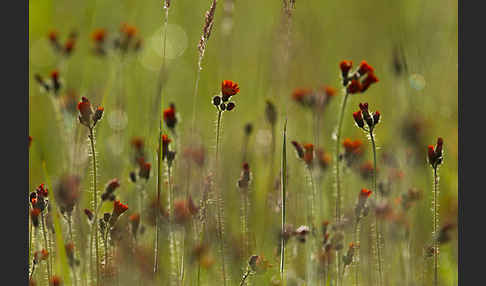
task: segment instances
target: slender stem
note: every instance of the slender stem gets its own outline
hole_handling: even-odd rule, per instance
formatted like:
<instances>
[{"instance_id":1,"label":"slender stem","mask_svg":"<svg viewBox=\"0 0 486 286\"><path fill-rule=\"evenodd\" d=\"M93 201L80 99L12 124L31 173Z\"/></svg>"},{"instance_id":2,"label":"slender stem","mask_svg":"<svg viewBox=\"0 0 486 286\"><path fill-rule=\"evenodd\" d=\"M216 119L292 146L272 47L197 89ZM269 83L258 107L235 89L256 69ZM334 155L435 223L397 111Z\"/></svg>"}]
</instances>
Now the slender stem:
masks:
<instances>
[{"instance_id":1,"label":"slender stem","mask_svg":"<svg viewBox=\"0 0 486 286\"><path fill-rule=\"evenodd\" d=\"M241 281L239 285L242 286L244 285L246 280L250 273L250 269L248 268L244 274Z\"/></svg>"},{"instance_id":2,"label":"slender stem","mask_svg":"<svg viewBox=\"0 0 486 286\"><path fill-rule=\"evenodd\" d=\"M355 237L354 239L357 250L355 256L355 286L359 286L359 281L360 261L360 218L358 218L355 225Z\"/></svg>"},{"instance_id":3,"label":"slender stem","mask_svg":"<svg viewBox=\"0 0 486 286\"><path fill-rule=\"evenodd\" d=\"M286 170L287 166L286 155L286 138L287 118L284 125L283 138L282 152L281 175L281 195L282 203L281 226L281 233L280 238L281 236L280 247L280 271L282 284L285 285L284 272L285 266L284 268L285 258L285 242L284 233L285 229L286 211L286 183L287 179L286 177L287 173Z\"/></svg>"},{"instance_id":4,"label":"slender stem","mask_svg":"<svg viewBox=\"0 0 486 286\"><path fill-rule=\"evenodd\" d=\"M339 119L336 132L335 160L336 187L336 197L335 216L336 222L339 223L341 219L341 189L340 168L339 151L340 149L341 133L344 116L346 104L349 94L347 90L341 104ZM341 250L337 250L337 277L339 276L341 265ZM340 285L339 284L339 279L336 279L336 286Z\"/></svg>"},{"instance_id":5,"label":"slender stem","mask_svg":"<svg viewBox=\"0 0 486 286\"><path fill-rule=\"evenodd\" d=\"M217 126L216 143L216 164L218 164L219 149L220 133L221 118L222 112L221 110L218 110Z\"/></svg>"},{"instance_id":6,"label":"slender stem","mask_svg":"<svg viewBox=\"0 0 486 286\"><path fill-rule=\"evenodd\" d=\"M438 284L438 257L439 253L438 232L438 202L437 198L438 194L438 181L437 166L435 166L434 169L434 200L433 198L434 212L433 218L434 222L433 224L434 230L434 285L437 286Z\"/></svg>"},{"instance_id":7,"label":"slender stem","mask_svg":"<svg viewBox=\"0 0 486 286\"><path fill-rule=\"evenodd\" d=\"M96 160L95 141L94 132L93 127L89 127L89 136L91 148L92 158L93 177L94 201L94 206L95 210L99 209L98 208L98 204L97 183L97 164ZM96 269L97 285L99 285L99 248L98 235L97 230L98 232L98 227L97 218L98 212L96 210L95 214L93 224L94 228L92 228L92 233L95 237L95 242L96 264Z\"/></svg>"},{"instance_id":8,"label":"slender stem","mask_svg":"<svg viewBox=\"0 0 486 286\"><path fill-rule=\"evenodd\" d=\"M42 211L41 215L42 225L42 230L44 239L44 243L46 251L49 249L48 244L47 234L46 225L44 213ZM47 265L48 279L50 282L51 278L51 274L50 265L49 259L47 259ZM49 255L52 255L52 253L49 253Z\"/></svg>"},{"instance_id":9,"label":"slender stem","mask_svg":"<svg viewBox=\"0 0 486 286\"><path fill-rule=\"evenodd\" d=\"M162 120L160 120L159 131L159 143L157 151L157 202L156 209L158 209L160 202L161 187L162 173L161 168L162 170L162 149L161 151L162 145ZM159 214L156 210L155 221L155 235L154 258L154 266L153 271L155 274L158 270L158 255L159 233Z\"/></svg>"}]
</instances>

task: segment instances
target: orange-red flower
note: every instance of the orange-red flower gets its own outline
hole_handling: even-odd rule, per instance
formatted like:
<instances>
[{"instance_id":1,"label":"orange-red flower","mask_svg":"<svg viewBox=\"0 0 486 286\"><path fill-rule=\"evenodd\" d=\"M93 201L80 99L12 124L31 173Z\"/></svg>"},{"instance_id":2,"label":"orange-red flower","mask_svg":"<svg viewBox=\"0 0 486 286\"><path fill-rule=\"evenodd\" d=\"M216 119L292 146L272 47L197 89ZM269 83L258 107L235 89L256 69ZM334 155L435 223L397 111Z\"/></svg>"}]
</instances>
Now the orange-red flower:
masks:
<instances>
[{"instance_id":1,"label":"orange-red flower","mask_svg":"<svg viewBox=\"0 0 486 286\"><path fill-rule=\"evenodd\" d=\"M322 169L326 169L329 165L331 160L331 157L329 153L325 152L321 149L318 149L316 153L317 158L320 166Z\"/></svg>"},{"instance_id":2,"label":"orange-red flower","mask_svg":"<svg viewBox=\"0 0 486 286\"><path fill-rule=\"evenodd\" d=\"M303 103L305 99L308 95L312 94L312 89L306 88L297 88L293 91L292 96L292 98L296 101L302 103Z\"/></svg>"},{"instance_id":3,"label":"orange-red flower","mask_svg":"<svg viewBox=\"0 0 486 286\"><path fill-rule=\"evenodd\" d=\"M175 115L175 108L174 104L171 104L169 108L165 109L163 112L163 117L164 121L169 128L174 128L177 122L177 119Z\"/></svg>"},{"instance_id":4,"label":"orange-red flower","mask_svg":"<svg viewBox=\"0 0 486 286\"><path fill-rule=\"evenodd\" d=\"M103 43L106 37L106 30L102 28L99 28L94 31L91 36L94 42L95 41L97 43Z\"/></svg>"},{"instance_id":5,"label":"orange-red flower","mask_svg":"<svg viewBox=\"0 0 486 286\"><path fill-rule=\"evenodd\" d=\"M362 114L362 112L363 111L359 110L353 113L353 117L355 121L358 126L358 127L363 128L364 126L364 122Z\"/></svg>"},{"instance_id":6,"label":"orange-red flower","mask_svg":"<svg viewBox=\"0 0 486 286\"><path fill-rule=\"evenodd\" d=\"M362 152L361 147L363 142L358 139L354 141L348 138L346 138L343 142L343 147L345 148L345 152L348 153L354 154L358 154Z\"/></svg>"},{"instance_id":7,"label":"orange-red flower","mask_svg":"<svg viewBox=\"0 0 486 286\"><path fill-rule=\"evenodd\" d=\"M375 83L379 81L379 80L376 76L373 71L369 71L366 77L363 81L362 83L361 90L360 90L362 93L366 91L369 87L370 85Z\"/></svg>"},{"instance_id":8,"label":"orange-red flower","mask_svg":"<svg viewBox=\"0 0 486 286\"><path fill-rule=\"evenodd\" d=\"M164 160L167 156L169 152L169 145L171 141L168 136L167 134L163 134L162 137L162 159Z\"/></svg>"},{"instance_id":9,"label":"orange-red flower","mask_svg":"<svg viewBox=\"0 0 486 286\"><path fill-rule=\"evenodd\" d=\"M347 88L347 92L350 94L353 94L361 92L363 87L359 80L355 79L353 79L350 84L349 84Z\"/></svg>"},{"instance_id":10,"label":"orange-red flower","mask_svg":"<svg viewBox=\"0 0 486 286\"><path fill-rule=\"evenodd\" d=\"M139 168L140 166L139 175L140 177L145 179L148 180L150 175L151 165L150 163L144 161L146 160L142 157L141 157L137 160L139 160Z\"/></svg>"},{"instance_id":11,"label":"orange-red flower","mask_svg":"<svg viewBox=\"0 0 486 286\"><path fill-rule=\"evenodd\" d=\"M121 29L122 33L123 33L129 38L134 37L137 33L138 31L136 27L134 26L128 25L127 23L123 23Z\"/></svg>"},{"instance_id":12,"label":"orange-red flower","mask_svg":"<svg viewBox=\"0 0 486 286\"><path fill-rule=\"evenodd\" d=\"M83 96L81 100L77 105L77 108L80 114L79 117L80 122L84 125L89 126L90 124L91 117L93 113L93 110L89 101L87 98Z\"/></svg>"},{"instance_id":13,"label":"orange-red flower","mask_svg":"<svg viewBox=\"0 0 486 286\"><path fill-rule=\"evenodd\" d=\"M310 167L313 161L313 157L314 145L309 143L308 144L304 144L304 150L305 150L303 159L306 163Z\"/></svg>"},{"instance_id":14,"label":"orange-red flower","mask_svg":"<svg viewBox=\"0 0 486 286\"><path fill-rule=\"evenodd\" d=\"M364 60L363 60L360 65L358 69L358 72L360 76L364 75L369 72L373 72L375 70Z\"/></svg>"},{"instance_id":15,"label":"orange-red flower","mask_svg":"<svg viewBox=\"0 0 486 286\"><path fill-rule=\"evenodd\" d=\"M116 200L115 199L114 204L113 214L118 217L118 216L122 214L126 211L128 210L128 206L127 206L123 204L118 200Z\"/></svg>"},{"instance_id":16,"label":"orange-red flower","mask_svg":"<svg viewBox=\"0 0 486 286\"><path fill-rule=\"evenodd\" d=\"M347 78L347 76L349 72L352 67L353 64L352 61L348 60L344 60L340 62L339 66L341 70L343 78Z\"/></svg>"},{"instance_id":17,"label":"orange-red flower","mask_svg":"<svg viewBox=\"0 0 486 286\"><path fill-rule=\"evenodd\" d=\"M325 92L326 96L331 97L337 95L337 89L333 87L329 86L325 86L324 89L324 94Z\"/></svg>"},{"instance_id":18,"label":"orange-red flower","mask_svg":"<svg viewBox=\"0 0 486 286\"><path fill-rule=\"evenodd\" d=\"M50 280L50 286L59 286L61 285L61 281L60 277L56 276L52 276Z\"/></svg>"},{"instance_id":19,"label":"orange-red flower","mask_svg":"<svg viewBox=\"0 0 486 286\"><path fill-rule=\"evenodd\" d=\"M233 80L223 80L222 83L221 91L223 95L229 97L237 94L240 90L237 83L232 81Z\"/></svg>"},{"instance_id":20,"label":"orange-red flower","mask_svg":"<svg viewBox=\"0 0 486 286\"><path fill-rule=\"evenodd\" d=\"M361 188L360 196L368 198L372 193L372 191L365 188L363 188L362 190Z\"/></svg>"},{"instance_id":21,"label":"orange-red flower","mask_svg":"<svg viewBox=\"0 0 486 286\"><path fill-rule=\"evenodd\" d=\"M48 37L51 42L56 42L58 38L58 32L54 30L52 30L48 33Z\"/></svg>"}]
</instances>

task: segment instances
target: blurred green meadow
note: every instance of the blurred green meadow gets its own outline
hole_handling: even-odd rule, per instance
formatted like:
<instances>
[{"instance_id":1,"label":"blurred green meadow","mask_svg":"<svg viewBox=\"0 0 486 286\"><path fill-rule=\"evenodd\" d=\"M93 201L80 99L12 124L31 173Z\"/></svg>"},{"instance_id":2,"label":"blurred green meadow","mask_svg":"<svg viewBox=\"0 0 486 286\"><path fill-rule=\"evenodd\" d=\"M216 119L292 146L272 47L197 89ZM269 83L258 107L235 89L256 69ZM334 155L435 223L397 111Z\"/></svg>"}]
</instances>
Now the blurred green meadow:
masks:
<instances>
[{"instance_id":1,"label":"blurred green meadow","mask_svg":"<svg viewBox=\"0 0 486 286\"><path fill-rule=\"evenodd\" d=\"M380 81L363 94L350 95L344 119L342 137L363 140L364 162L372 159L371 147L365 134L355 126L352 115L360 102L368 102L371 110L379 110L383 118L375 131L378 148L378 182L387 182L390 174L398 170L402 174L393 185L388 200L393 210L400 211L400 196L412 187L421 190L422 198L404 214L404 225L387 224L384 251L386 285L431 285L431 259L424 259L424 251L432 237L432 213L431 209L433 172L427 161L427 145L434 144L439 136L444 138L444 161L440 168L440 225L457 222L458 176L458 1L349 1L296 1L289 23L282 7L282 1L218 1L213 29L203 58L196 104L196 131L192 133L193 99L199 53L197 47L210 1L171 1L168 20L164 70L162 74L161 103L157 90L163 58L165 12L160 1L133 0L109 1L73 1L31 0L29 6L29 133L33 140L29 152L29 193L43 182L52 190L63 174L80 175L82 196L73 216L80 218L74 224L76 254L81 261L88 244L81 234L89 229L82 209L91 207L91 168L87 128L79 124L75 104L85 95L93 106L104 106L104 117L96 127L96 144L98 164L98 187L102 192L107 181L115 177L120 179L120 187L116 192L117 198L129 206L128 214L139 210L135 185L128 178L133 169L131 139L137 136L144 139L148 163L152 164L151 175L145 186L147 204L157 193L157 150L161 110L175 103L178 122L171 146L177 153L174 165L173 182L175 199L183 199L188 189L197 206L202 198L204 177L218 173L218 186L224 195L225 233L231 285L239 285L249 257L243 257L240 252L241 198L237 184L243 163L244 127L248 122L254 125L249 137L247 158L252 174L248 220L251 253L265 257L272 265L264 274L251 275L251 283L255 285L278 283L279 273L278 240L280 229L280 202L278 185L281 155L283 123L287 119L287 160L288 175L287 222L296 227L306 224L304 197L310 183L305 166L296 156L290 141L315 143L312 113L291 99L294 89L304 87L317 89L327 84L339 90L322 112L318 135L319 146L332 155L335 149L333 137L343 93L338 63L342 60L352 60L356 67L364 59L373 66ZM118 35L123 22L135 26L142 41L141 49L123 55L109 52L105 57L94 54L93 30L105 28L109 41ZM217 111L210 100L220 92L222 79L238 82L241 91L233 97L236 109L223 114L219 169L214 170ZM63 245L67 238L66 225L52 198L56 250L53 254L53 271L67 285L73 285L73 278L67 262ZM457 226L451 232L452 239L440 247L440 285L458 285L458 269ZM332 221L334 212L334 156L328 169L316 171L317 186L323 197L318 219ZM344 213L352 214L360 188L371 188L371 180L362 178L358 172L345 168L342 179ZM305 259L299 256L303 249L296 240L287 245L286 271L291 285L317 285L309 281L305 284ZM34 78L35 73L47 78L53 69L59 70L62 87L57 98L68 101L70 95L75 100L66 108L56 109L56 97L42 91ZM149 280L140 285L166 285L170 279L169 239L165 227L160 234L160 273L155 280ZM373 261L367 251L369 219L362 224L361 268L363 285L372 285ZM61 43L74 31L78 34L72 54L67 57L56 52L49 41L48 33L57 30ZM202 275L203 285L220 285L218 272L220 260L215 242L210 248L214 262ZM184 149L197 146L204 147L205 166L190 168ZM265 117L266 100L273 102L278 114L275 130L275 150L271 150L272 127ZM154 227L147 225L138 242L149 250L153 248ZM132 285L128 281L143 271L125 264L133 273L120 274L120 285ZM188 263L185 285L194 285L197 266ZM162 192L164 208L167 204L167 171L164 166ZM88 269L78 270L79 285L87 285ZM342 285L352 285L354 270L350 270ZM105 203L100 213L113 211L112 203ZM352 239L351 232L345 233L345 250ZM383 162L391 156L396 162L393 168ZM170 132L164 124L163 133Z\"/></svg>"}]
</instances>

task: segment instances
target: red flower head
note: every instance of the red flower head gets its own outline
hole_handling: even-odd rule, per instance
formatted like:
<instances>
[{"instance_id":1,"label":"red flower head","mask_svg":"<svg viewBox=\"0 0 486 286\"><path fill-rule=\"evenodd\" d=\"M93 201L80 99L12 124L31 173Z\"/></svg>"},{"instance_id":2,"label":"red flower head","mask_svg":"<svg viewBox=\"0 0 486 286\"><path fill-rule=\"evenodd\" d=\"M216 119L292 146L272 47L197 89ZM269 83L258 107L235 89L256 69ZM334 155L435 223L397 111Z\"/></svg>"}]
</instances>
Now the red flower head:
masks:
<instances>
[{"instance_id":1,"label":"red flower head","mask_svg":"<svg viewBox=\"0 0 486 286\"><path fill-rule=\"evenodd\" d=\"M359 154L363 151L361 149L362 143L361 141L357 139L358 140L352 141L351 139L347 138L343 141L343 147L345 148L345 152L348 154Z\"/></svg>"},{"instance_id":2,"label":"red flower head","mask_svg":"<svg viewBox=\"0 0 486 286\"><path fill-rule=\"evenodd\" d=\"M223 80L222 83L221 91L223 95L224 96L229 97L237 94L240 90L237 83L232 81L233 80Z\"/></svg>"},{"instance_id":3,"label":"red flower head","mask_svg":"<svg viewBox=\"0 0 486 286\"><path fill-rule=\"evenodd\" d=\"M98 44L99 44L103 43L106 37L106 30L102 28L99 28L94 31L91 36L92 36L93 41L94 41Z\"/></svg>"},{"instance_id":4,"label":"red flower head","mask_svg":"<svg viewBox=\"0 0 486 286\"><path fill-rule=\"evenodd\" d=\"M126 37L130 38L134 37L137 33L138 31L136 27L126 24L128 23L123 23L121 29L122 33L126 35Z\"/></svg>"},{"instance_id":5,"label":"red flower head","mask_svg":"<svg viewBox=\"0 0 486 286\"><path fill-rule=\"evenodd\" d=\"M367 189L363 188L362 190L361 188L360 197L368 198L372 193L373 192Z\"/></svg>"},{"instance_id":6,"label":"red flower head","mask_svg":"<svg viewBox=\"0 0 486 286\"><path fill-rule=\"evenodd\" d=\"M88 99L86 97L82 97L81 101L77 103L77 108L79 112L79 119L81 123L82 124L89 127L90 126L91 118L92 114L94 113L90 103Z\"/></svg>"},{"instance_id":7,"label":"red flower head","mask_svg":"<svg viewBox=\"0 0 486 286\"><path fill-rule=\"evenodd\" d=\"M117 217L124 213L124 212L128 210L128 207L120 202L119 200L115 200L114 203L113 215Z\"/></svg>"},{"instance_id":8,"label":"red flower head","mask_svg":"<svg viewBox=\"0 0 486 286\"><path fill-rule=\"evenodd\" d=\"M296 101L300 103L304 103L306 97L312 94L312 90L308 88L296 88L293 92L292 94L292 98Z\"/></svg>"},{"instance_id":9,"label":"red flower head","mask_svg":"<svg viewBox=\"0 0 486 286\"><path fill-rule=\"evenodd\" d=\"M177 119L175 115L175 108L174 104L171 104L169 108L165 109L163 112L163 117L164 121L169 128L174 128L177 122Z\"/></svg>"},{"instance_id":10,"label":"red flower head","mask_svg":"<svg viewBox=\"0 0 486 286\"><path fill-rule=\"evenodd\" d=\"M51 42L57 42L58 38L58 32L54 30L53 30L49 32L48 37Z\"/></svg>"},{"instance_id":11,"label":"red flower head","mask_svg":"<svg viewBox=\"0 0 486 286\"><path fill-rule=\"evenodd\" d=\"M64 49L65 53L69 55L71 53L75 46L76 41L74 40L76 39L70 39L68 40L67 40L64 46Z\"/></svg>"},{"instance_id":12,"label":"red flower head","mask_svg":"<svg viewBox=\"0 0 486 286\"><path fill-rule=\"evenodd\" d=\"M369 87L370 85L375 83L379 81L377 77L375 76L374 72L370 71L369 70L368 74L364 80L363 79L361 91L362 93L366 91Z\"/></svg>"},{"instance_id":13,"label":"red flower head","mask_svg":"<svg viewBox=\"0 0 486 286\"><path fill-rule=\"evenodd\" d=\"M32 224L35 226L33 227L38 227L39 225L39 216L41 212L40 209L36 208L32 208L30 212L30 216L32 221Z\"/></svg>"},{"instance_id":14,"label":"red flower head","mask_svg":"<svg viewBox=\"0 0 486 286\"><path fill-rule=\"evenodd\" d=\"M353 64L352 61L344 60L340 62L339 66L341 70L343 78L347 78L349 72L352 67Z\"/></svg>"},{"instance_id":15,"label":"red flower head","mask_svg":"<svg viewBox=\"0 0 486 286\"><path fill-rule=\"evenodd\" d=\"M358 92L362 91L362 86L359 80L353 79L349 85L348 84L347 91L350 94L360 93Z\"/></svg>"},{"instance_id":16,"label":"red flower head","mask_svg":"<svg viewBox=\"0 0 486 286\"><path fill-rule=\"evenodd\" d=\"M325 92L326 96L331 97L337 95L337 89L333 87L329 86L325 86L324 89L324 94Z\"/></svg>"},{"instance_id":17,"label":"red flower head","mask_svg":"<svg viewBox=\"0 0 486 286\"><path fill-rule=\"evenodd\" d=\"M44 184L40 184L36 189L37 196L42 197L47 197L48 195L48 190L49 189L45 188Z\"/></svg>"},{"instance_id":18,"label":"red flower head","mask_svg":"<svg viewBox=\"0 0 486 286\"><path fill-rule=\"evenodd\" d=\"M313 159L314 145L309 143L308 144L304 144L304 146L303 146L305 150L303 159L306 163L310 167L313 161Z\"/></svg>"},{"instance_id":19,"label":"red flower head","mask_svg":"<svg viewBox=\"0 0 486 286\"><path fill-rule=\"evenodd\" d=\"M56 276L52 276L52 278L50 280L50 286L59 286L61 285L61 281L60 277Z\"/></svg>"},{"instance_id":20,"label":"red flower head","mask_svg":"<svg viewBox=\"0 0 486 286\"><path fill-rule=\"evenodd\" d=\"M379 123L380 117L381 115L379 111L375 111L375 113L373 115L373 124L375 125Z\"/></svg>"},{"instance_id":21,"label":"red flower head","mask_svg":"<svg viewBox=\"0 0 486 286\"><path fill-rule=\"evenodd\" d=\"M428 151L429 163L433 166L431 167L435 168L440 164L442 163L443 158L443 140L440 136L437 140L437 145L436 143L435 150L433 145L429 145L428 147Z\"/></svg>"},{"instance_id":22,"label":"red flower head","mask_svg":"<svg viewBox=\"0 0 486 286\"><path fill-rule=\"evenodd\" d=\"M85 210L84 208L84 212L88 219L89 220L91 221L93 219L94 215L92 211L86 208Z\"/></svg>"},{"instance_id":23,"label":"red flower head","mask_svg":"<svg viewBox=\"0 0 486 286\"><path fill-rule=\"evenodd\" d=\"M358 69L358 72L360 76L362 76L369 72L373 72L374 70L367 62L363 60L360 65Z\"/></svg>"},{"instance_id":24,"label":"red flower head","mask_svg":"<svg viewBox=\"0 0 486 286\"><path fill-rule=\"evenodd\" d=\"M143 152L144 145L144 141L143 138L139 137L133 137L131 141L132 146L133 145L137 152Z\"/></svg>"},{"instance_id":25,"label":"red flower head","mask_svg":"<svg viewBox=\"0 0 486 286\"><path fill-rule=\"evenodd\" d=\"M331 160L331 157L329 153L323 151L322 149L318 149L316 154L319 162L319 164L322 169L326 169L329 165Z\"/></svg>"},{"instance_id":26,"label":"red flower head","mask_svg":"<svg viewBox=\"0 0 486 286\"><path fill-rule=\"evenodd\" d=\"M353 117L355 121L358 126L358 127L363 128L364 126L364 122L362 114L362 112L363 111L359 110L353 113Z\"/></svg>"},{"instance_id":27,"label":"red flower head","mask_svg":"<svg viewBox=\"0 0 486 286\"><path fill-rule=\"evenodd\" d=\"M150 163L144 161L146 160L142 157L140 158L139 159L139 168L140 166L139 175L140 177L145 179L148 180L150 175L151 165Z\"/></svg>"},{"instance_id":28,"label":"red flower head","mask_svg":"<svg viewBox=\"0 0 486 286\"><path fill-rule=\"evenodd\" d=\"M59 76L59 72L56 68L56 70L51 71L50 75L53 80L58 80Z\"/></svg>"},{"instance_id":29,"label":"red flower head","mask_svg":"<svg viewBox=\"0 0 486 286\"><path fill-rule=\"evenodd\" d=\"M438 154L442 154L443 143L443 139L444 138L440 137L437 139L437 143L435 152Z\"/></svg>"}]
</instances>

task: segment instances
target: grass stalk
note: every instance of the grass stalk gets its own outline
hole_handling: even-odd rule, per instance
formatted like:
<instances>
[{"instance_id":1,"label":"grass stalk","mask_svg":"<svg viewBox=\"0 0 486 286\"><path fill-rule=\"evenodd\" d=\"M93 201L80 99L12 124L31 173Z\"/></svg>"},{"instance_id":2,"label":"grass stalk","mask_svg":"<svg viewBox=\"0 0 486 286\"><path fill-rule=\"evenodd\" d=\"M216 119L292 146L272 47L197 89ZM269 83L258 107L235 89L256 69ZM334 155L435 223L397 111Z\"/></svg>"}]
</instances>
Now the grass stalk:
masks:
<instances>
[{"instance_id":1,"label":"grass stalk","mask_svg":"<svg viewBox=\"0 0 486 286\"><path fill-rule=\"evenodd\" d=\"M284 275L285 265L284 267L285 261L285 241L284 236L286 216L286 198L287 170L286 147L286 140L287 118L284 125L283 136L282 152L281 167L281 193L282 201L281 224L281 237L280 246L281 244L280 251L280 272L282 284L285 285L285 279Z\"/></svg>"}]
</instances>

